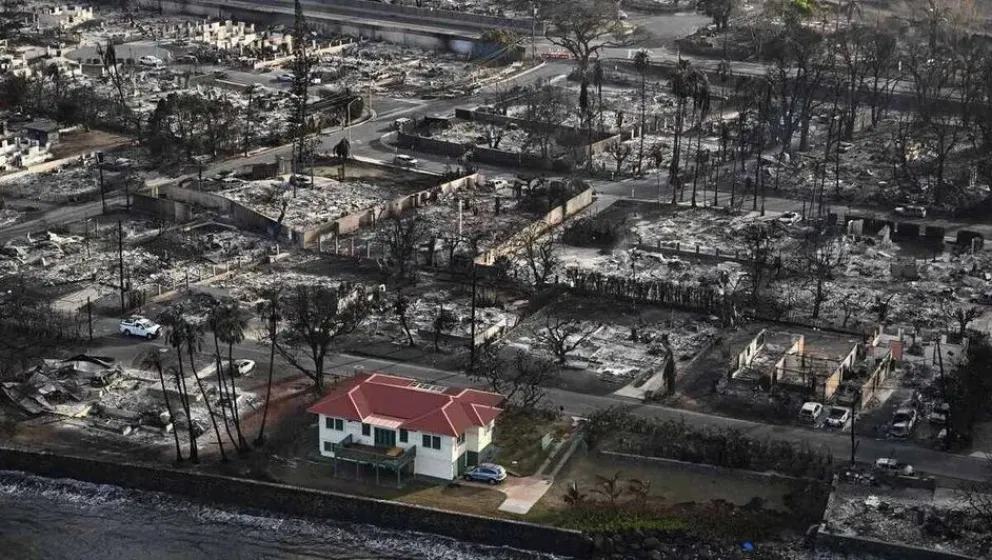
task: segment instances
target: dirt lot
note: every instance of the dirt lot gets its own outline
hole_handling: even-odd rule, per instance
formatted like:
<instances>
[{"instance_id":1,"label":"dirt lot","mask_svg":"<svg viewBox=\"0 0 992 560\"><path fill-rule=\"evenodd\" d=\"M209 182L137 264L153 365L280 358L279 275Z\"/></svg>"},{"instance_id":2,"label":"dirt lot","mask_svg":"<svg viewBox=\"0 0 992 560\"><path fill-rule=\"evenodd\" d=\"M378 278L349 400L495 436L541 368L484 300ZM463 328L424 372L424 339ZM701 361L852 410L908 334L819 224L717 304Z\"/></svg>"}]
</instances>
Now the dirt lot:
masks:
<instances>
[{"instance_id":1,"label":"dirt lot","mask_svg":"<svg viewBox=\"0 0 992 560\"><path fill-rule=\"evenodd\" d=\"M130 143L131 139L125 136L97 130L79 131L65 134L60 136L59 143L52 148L51 152L56 159L98 150L105 150L125 144Z\"/></svg>"},{"instance_id":2,"label":"dirt lot","mask_svg":"<svg viewBox=\"0 0 992 560\"><path fill-rule=\"evenodd\" d=\"M551 489L535 506L535 511L561 510L568 507L565 497L573 481L581 492L590 494L591 499L602 500L595 492L598 483L597 475L609 478L618 472L623 480L639 480L650 484L647 502L660 506L669 506L690 502L703 503L715 500L723 500L742 507L755 498L762 498L764 508L785 512L783 497L787 490L784 485L773 484L765 485L739 477L695 473L684 470L617 460L590 452L586 455L575 455L560 473ZM634 499L629 496L621 496L620 502Z\"/></svg>"}]
</instances>

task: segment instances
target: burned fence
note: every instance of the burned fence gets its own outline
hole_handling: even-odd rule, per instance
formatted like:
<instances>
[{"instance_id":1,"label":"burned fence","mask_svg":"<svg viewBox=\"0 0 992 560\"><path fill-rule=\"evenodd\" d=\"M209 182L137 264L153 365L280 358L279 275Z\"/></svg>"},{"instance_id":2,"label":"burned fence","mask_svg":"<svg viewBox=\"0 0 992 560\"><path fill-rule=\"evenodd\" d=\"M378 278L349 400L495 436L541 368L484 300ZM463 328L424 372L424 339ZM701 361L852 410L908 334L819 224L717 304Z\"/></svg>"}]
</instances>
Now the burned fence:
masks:
<instances>
[{"instance_id":1,"label":"burned fence","mask_svg":"<svg viewBox=\"0 0 992 560\"><path fill-rule=\"evenodd\" d=\"M677 282L654 280L641 280L612 276L595 272L582 271L574 268L567 271L566 276L570 289L581 294L602 296L635 302L659 304L689 311L731 318L734 311L734 304L717 291L709 287L691 286Z\"/></svg>"}]
</instances>

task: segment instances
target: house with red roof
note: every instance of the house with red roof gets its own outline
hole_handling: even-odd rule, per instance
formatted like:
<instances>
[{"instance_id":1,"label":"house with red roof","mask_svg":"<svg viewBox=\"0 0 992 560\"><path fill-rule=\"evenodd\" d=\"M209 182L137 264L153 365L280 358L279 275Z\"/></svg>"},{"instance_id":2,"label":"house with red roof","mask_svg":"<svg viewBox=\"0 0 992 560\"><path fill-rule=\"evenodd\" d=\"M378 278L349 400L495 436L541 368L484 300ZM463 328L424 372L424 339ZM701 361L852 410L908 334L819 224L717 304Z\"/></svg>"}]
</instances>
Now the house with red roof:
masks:
<instances>
[{"instance_id":1,"label":"house with red roof","mask_svg":"<svg viewBox=\"0 0 992 560\"><path fill-rule=\"evenodd\" d=\"M495 420L501 412L502 395L473 389L437 386L412 379L377 373L360 373L344 382L307 410L319 416L318 443L321 455L338 460L375 466L377 477L380 467L395 472L399 481L401 471L450 481L458 477L471 465L477 464L486 458L491 445Z\"/></svg>"}]
</instances>

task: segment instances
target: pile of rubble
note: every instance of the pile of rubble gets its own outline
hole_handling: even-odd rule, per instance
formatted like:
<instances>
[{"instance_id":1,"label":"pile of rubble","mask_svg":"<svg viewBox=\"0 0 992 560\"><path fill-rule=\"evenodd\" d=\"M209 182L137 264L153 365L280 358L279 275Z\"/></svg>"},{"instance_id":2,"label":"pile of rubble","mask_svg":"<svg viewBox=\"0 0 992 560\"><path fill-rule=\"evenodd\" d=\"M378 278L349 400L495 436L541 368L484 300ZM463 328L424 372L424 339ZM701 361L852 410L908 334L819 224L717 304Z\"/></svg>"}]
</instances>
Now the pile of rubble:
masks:
<instances>
[{"instance_id":1,"label":"pile of rubble","mask_svg":"<svg viewBox=\"0 0 992 560\"><path fill-rule=\"evenodd\" d=\"M342 217L366 210L402 195L400 191L365 182L341 182L333 179L316 176L313 185L301 185L294 187L290 182L267 180L248 182L238 188L225 191L220 194L292 227L303 228L336 220Z\"/></svg>"},{"instance_id":2,"label":"pile of rubble","mask_svg":"<svg viewBox=\"0 0 992 560\"><path fill-rule=\"evenodd\" d=\"M825 516L825 531L836 534L865 537L898 544L977 557L986 557L992 549L992 534L987 525L963 499L958 491L941 488L935 490L915 489L887 489L883 492L858 486L841 485L832 498Z\"/></svg>"},{"instance_id":3,"label":"pile of rubble","mask_svg":"<svg viewBox=\"0 0 992 560\"><path fill-rule=\"evenodd\" d=\"M89 166L67 168L53 173L37 174L30 174L8 181L3 187L4 195L13 198L26 199L52 203L60 203L68 201L95 197L99 190L99 180L97 170ZM115 181L117 174L105 173L104 180L106 185Z\"/></svg>"}]
</instances>

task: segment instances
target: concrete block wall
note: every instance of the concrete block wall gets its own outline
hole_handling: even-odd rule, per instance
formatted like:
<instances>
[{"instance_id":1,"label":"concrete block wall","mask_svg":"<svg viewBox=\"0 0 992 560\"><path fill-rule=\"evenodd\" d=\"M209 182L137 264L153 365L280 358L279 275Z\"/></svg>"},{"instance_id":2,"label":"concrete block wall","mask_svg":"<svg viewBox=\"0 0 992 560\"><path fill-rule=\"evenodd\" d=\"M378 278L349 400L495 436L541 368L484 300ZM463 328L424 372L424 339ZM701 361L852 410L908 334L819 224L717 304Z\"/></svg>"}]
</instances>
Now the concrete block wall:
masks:
<instances>
[{"instance_id":1,"label":"concrete block wall","mask_svg":"<svg viewBox=\"0 0 992 560\"><path fill-rule=\"evenodd\" d=\"M0 449L0 470L15 470L53 478L70 478L96 484L107 484L147 491L171 493L202 503L261 509L288 515L326 518L360 524L369 524L404 531L416 531L495 546L510 546L581 558L591 555L591 540L581 533L547 526L458 513L390 501L192 471L160 466L94 459L5 447Z\"/></svg>"},{"instance_id":2,"label":"concrete block wall","mask_svg":"<svg viewBox=\"0 0 992 560\"><path fill-rule=\"evenodd\" d=\"M553 209L542 218L530 224L504 242L477 256L475 260L476 265L489 266L494 264L497 258L504 256L512 256L521 250L525 241L536 235L540 235L556 226L583 209L592 203L592 189L587 189L581 193L570 199L564 204Z\"/></svg>"}]
</instances>

